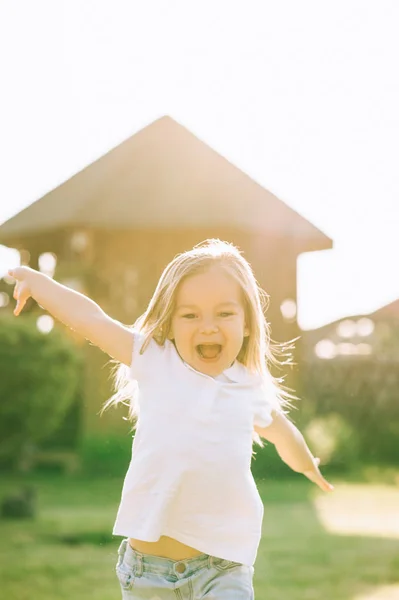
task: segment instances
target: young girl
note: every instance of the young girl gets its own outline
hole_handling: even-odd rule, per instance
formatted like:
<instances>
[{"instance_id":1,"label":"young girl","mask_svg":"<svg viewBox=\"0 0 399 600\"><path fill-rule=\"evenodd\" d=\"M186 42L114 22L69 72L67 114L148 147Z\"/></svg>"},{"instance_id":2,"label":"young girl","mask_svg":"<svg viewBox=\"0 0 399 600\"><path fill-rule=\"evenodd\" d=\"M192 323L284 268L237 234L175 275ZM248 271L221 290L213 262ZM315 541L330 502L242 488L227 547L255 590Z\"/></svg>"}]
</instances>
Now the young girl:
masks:
<instances>
[{"instance_id":1,"label":"young girl","mask_svg":"<svg viewBox=\"0 0 399 600\"><path fill-rule=\"evenodd\" d=\"M253 441L263 446L260 437L273 443L282 459L294 470L303 474L325 491L334 489L320 474L318 459L313 457L299 431L285 416L286 396L269 374L268 365L272 359L268 326L263 311L265 294L258 286L249 264L234 245L216 240L208 240L179 255L166 267L146 311L131 329L113 320L88 298L27 267L12 268L9 274L16 279L14 294L17 304L13 314L18 315L31 295L43 308L121 363L116 377L117 391L104 407L129 399L130 415L137 424L130 465L125 480L113 534L123 536L116 567L123 598L157 600L249 600L254 598L252 581L263 516L263 506L250 469Z\"/></svg>"}]
</instances>

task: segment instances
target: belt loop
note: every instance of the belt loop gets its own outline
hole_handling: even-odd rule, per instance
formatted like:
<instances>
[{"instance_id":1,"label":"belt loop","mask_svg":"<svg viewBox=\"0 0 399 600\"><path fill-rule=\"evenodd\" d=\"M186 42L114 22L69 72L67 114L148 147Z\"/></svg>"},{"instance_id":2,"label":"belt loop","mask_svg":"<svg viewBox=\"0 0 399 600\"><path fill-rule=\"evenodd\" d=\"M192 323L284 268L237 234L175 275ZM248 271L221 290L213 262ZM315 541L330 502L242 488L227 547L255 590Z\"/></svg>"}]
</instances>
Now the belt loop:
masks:
<instances>
[{"instance_id":1,"label":"belt loop","mask_svg":"<svg viewBox=\"0 0 399 600\"><path fill-rule=\"evenodd\" d=\"M137 577L141 577L143 573L143 556L135 551L135 574Z\"/></svg>"},{"instance_id":2,"label":"belt loop","mask_svg":"<svg viewBox=\"0 0 399 600\"><path fill-rule=\"evenodd\" d=\"M127 544L128 540L127 539L123 539L118 549L118 553L119 557L123 557L126 551Z\"/></svg>"},{"instance_id":3,"label":"belt loop","mask_svg":"<svg viewBox=\"0 0 399 600\"><path fill-rule=\"evenodd\" d=\"M127 544L127 540L124 539L120 544L118 550L118 554L117 565L118 567L122 564L124 555L126 550Z\"/></svg>"},{"instance_id":4,"label":"belt loop","mask_svg":"<svg viewBox=\"0 0 399 600\"><path fill-rule=\"evenodd\" d=\"M208 555L208 567L210 570L213 566L213 559L212 555Z\"/></svg>"}]
</instances>

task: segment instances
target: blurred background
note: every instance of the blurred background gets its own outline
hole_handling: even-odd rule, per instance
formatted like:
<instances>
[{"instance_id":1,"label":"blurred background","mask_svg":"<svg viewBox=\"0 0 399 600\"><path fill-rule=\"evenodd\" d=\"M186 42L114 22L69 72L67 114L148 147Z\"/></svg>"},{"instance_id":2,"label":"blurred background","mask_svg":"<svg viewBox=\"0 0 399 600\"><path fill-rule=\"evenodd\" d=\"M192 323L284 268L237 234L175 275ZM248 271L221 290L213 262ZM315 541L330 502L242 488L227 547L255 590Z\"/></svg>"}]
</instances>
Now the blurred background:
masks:
<instances>
[{"instance_id":1,"label":"blurred background","mask_svg":"<svg viewBox=\"0 0 399 600\"><path fill-rule=\"evenodd\" d=\"M24 3L0 6L0 44L6 57L0 155L4 168L0 184L0 554L0 583L8 598L87 598L88 591L96 600L120 597L113 571L119 539L110 535L130 454L132 434L124 408L97 414L112 391L110 358L62 326L31 300L18 320L13 317L12 281L6 271L17 264L28 265L93 298L110 316L130 325L144 311L165 265L178 253L211 236L231 241L241 248L271 300L267 314L276 344L297 339L292 356L276 373L299 395L291 414L337 490L326 497L283 464L272 447L257 448L252 467L265 507L264 529L255 570L255 593L261 599L391 600L399 597L399 368L399 283L397 272L399 207L397 157L399 83L397 69L399 7L393 2L335 2L333 7L308 1L200 4L149 2L138 10L127 2Z\"/></svg>"}]
</instances>

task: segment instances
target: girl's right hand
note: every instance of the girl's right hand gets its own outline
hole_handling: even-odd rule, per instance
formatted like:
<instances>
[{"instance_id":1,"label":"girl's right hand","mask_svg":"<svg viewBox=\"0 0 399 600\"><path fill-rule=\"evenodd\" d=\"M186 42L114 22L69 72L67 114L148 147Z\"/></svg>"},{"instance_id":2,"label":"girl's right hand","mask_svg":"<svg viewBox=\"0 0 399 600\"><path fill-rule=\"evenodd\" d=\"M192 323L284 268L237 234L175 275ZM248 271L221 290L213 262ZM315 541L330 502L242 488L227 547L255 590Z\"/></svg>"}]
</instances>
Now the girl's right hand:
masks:
<instances>
[{"instance_id":1,"label":"girl's right hand","mask_svg":"<svg viewBox=\"0 0 399 600\"><path fill-rule=\"evenodd\" d=\"M9 276L13 277L16 281L14 289L13 296L17 301L16 307L13 312L15 316L19 315L23 309L27 301L31 296L31 290L29 282L28 283L30 270L28 267L17 267L8 271Z\"/></svg>"},{"instance_id":2,"label":"girl's right hand","mask_svg":"<svg viewBox=\"0 0 399 600\"><path fill-rule=\"evenodd\" d=\"M334 490L334 486L327 481L322 475L319 469L320 459L318 458L314 458L314 465L313 469L308 470L303 473L307 478L320 487L323 491L330 492Z\"/></svg>"}]
</instances>

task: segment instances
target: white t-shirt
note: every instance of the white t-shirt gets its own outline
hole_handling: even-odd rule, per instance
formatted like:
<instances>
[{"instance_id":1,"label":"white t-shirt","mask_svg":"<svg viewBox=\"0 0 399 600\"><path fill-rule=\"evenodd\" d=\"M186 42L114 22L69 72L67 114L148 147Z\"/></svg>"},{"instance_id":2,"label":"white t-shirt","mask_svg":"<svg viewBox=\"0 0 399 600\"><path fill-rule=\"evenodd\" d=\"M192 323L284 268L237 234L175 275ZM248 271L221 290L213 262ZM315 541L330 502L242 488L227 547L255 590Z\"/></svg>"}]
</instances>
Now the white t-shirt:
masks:
<instances>
[{"instance_id":1,"label":"white t-shirt","mask_svg":"<svg viewBox=\"0 0 399 600\"><path fill-rule=\"evenodd\" d=\"M125 478L120 505L112 534L154 542L162 535L169 536L204 553L250 566L254 564L261 535L263 505L250 469L252 450L252 435L254 423L264 428L272 422L272 399L268 399L260 377L249 372L246 367L237 361L218 378L213 378L197 371L183 361L170 340L160 347L153 339L141 356L139 352L144 339L142 333L134 332L134 347L130 375L138 383L139 401L139 417L133 443L131 461Z\"/></svg>"}]
</instances>

